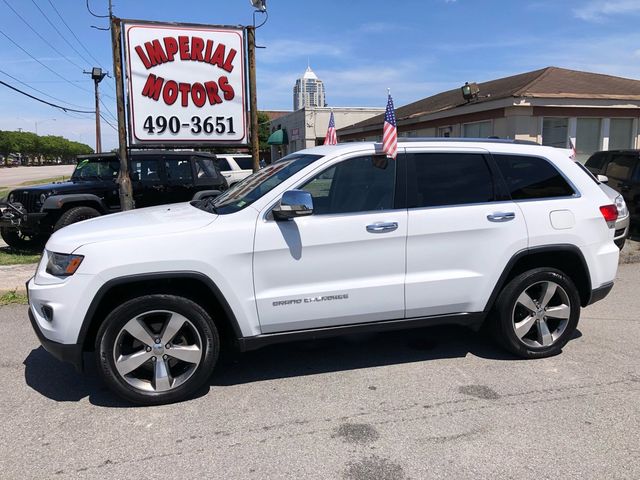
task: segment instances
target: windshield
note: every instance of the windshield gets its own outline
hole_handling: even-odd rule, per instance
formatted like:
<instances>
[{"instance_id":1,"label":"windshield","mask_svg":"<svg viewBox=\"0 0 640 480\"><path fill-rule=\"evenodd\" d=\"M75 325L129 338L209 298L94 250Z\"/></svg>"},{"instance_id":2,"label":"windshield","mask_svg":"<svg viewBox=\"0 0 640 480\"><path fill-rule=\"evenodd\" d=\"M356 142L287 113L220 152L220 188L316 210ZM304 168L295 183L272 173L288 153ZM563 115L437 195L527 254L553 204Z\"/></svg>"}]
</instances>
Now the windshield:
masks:
<instances>
[{"instance_id":1,"label":"windshield","mask_svg":"<svg viewBox=\"0 0 640 480\"><path fill-rule=\"evenodd\" d=\"M295 174L321 157L320 155L297 154L291 154L273 164L262 169L238 183L211 202L204 201L197 206L201 208L214 210L217 214L224 214L236 212L251 204Z\"/></svg>"},{"instance_id":2,"label":"windshield","mask_svg":"<svg viewBox=\"0 0 640 480\"><path fill-rule=\"evenodd\" d=\"M102 179L114 179L117 177L119 169L119 164L118 160L114 158L109 160L102 158L86 158L86 159L79 160L71 177L72 180L93 179L99 178Z\"/></svg>"}]
</instances>

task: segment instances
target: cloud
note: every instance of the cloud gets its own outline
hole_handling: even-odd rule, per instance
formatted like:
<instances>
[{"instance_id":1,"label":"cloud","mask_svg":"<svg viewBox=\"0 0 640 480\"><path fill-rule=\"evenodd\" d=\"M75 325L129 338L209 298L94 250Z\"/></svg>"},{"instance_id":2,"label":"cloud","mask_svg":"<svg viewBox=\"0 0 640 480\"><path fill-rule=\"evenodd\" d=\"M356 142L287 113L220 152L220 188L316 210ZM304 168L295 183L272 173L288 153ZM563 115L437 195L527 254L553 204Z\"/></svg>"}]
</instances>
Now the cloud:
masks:
<instances>
[{"instance_id":1,"label":"cloud","mask_svg":"<svg viewBox=\"0 0 640 480\"><path fill-rule=\"evenodd\" d=\"M300 58L329 57L340 58L346 56L348 52L348 48L343 45L326 42L316 41L304 41L285 39L277 39L273 40L265 40L263 45L267 48L257 51L257 61L271 64L280 63L285 63Z\"/></svg>"},{"instance_id":2,"label":"cloud","mask_svg":"<svg viewBox=\"0 0 640 480\"><path fill-rule=\"evenodd\" d=\"M640 13L640 2L637 0L592 0L582 6L572 10L576 17L586 21L601 21L604 17L618 15Z\"/></svg>"}]
</instances>

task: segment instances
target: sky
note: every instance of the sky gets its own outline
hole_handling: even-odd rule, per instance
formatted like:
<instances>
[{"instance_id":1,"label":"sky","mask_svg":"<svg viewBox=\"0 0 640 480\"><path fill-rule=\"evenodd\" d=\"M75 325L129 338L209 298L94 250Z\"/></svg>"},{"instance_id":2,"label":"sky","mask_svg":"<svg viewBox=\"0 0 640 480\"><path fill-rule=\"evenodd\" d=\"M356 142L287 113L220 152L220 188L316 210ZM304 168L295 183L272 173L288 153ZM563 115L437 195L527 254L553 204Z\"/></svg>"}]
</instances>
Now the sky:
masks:
<instances>
[{"instance_id":1,"label":"sky","mask_svg":"<svg viewBox=\"0 0 640 480\"><path fill-rule=\"evenodd\" d=\"M262 110L292 110L292 87L309 64L325 85L327 103L331 106L364 106L385 108L387 87L391 89L396 107L474 81L480 82L550 66L555 66L640 79L640 0L367 0L325 0L321 2L294 0L267 0L268 20L256 33L257 57L258 106ZM93 110L93 82L83 71L99 65L109 72L113 71L110 32L91 28L108 26L108 20L91 16L84 0L0 0L0 80L51 102L83 110ZM114 14L120 18L225 25L251 25L253 8L247 0L113 0ZM95 117L91 114L66 113L23 96L0 84L0 130L19 130L58 135L95 146ZM115 103L114 79L107 77L101 84L104 117L114 125ZM113 149L118 143L115 129L102 121L103 149ZM88 0L93 13L106 15L109 0ZM257 23L265 18L258 13Z\"/></svg>"}]
</instances>

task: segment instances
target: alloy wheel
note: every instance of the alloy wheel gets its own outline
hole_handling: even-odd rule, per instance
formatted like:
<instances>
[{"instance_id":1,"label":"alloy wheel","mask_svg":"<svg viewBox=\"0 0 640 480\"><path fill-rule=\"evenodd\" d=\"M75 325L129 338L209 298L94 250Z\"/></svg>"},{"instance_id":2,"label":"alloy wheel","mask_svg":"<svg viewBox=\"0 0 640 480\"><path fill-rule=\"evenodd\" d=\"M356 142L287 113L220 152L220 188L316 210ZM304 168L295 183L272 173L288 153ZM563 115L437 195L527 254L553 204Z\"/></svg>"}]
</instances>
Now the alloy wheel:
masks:
<instances>
[{"instance_id":1,"label":"alloy wheel","mask_svg":"<svg viewBox=\"0 0 640 480\"><path fill-rule=\"evenodd\" d=\"M134 388L148 392L164 392L175 389L186 382L195 372L203 357L203 346L201 338L193 323L184 316L174 311L162 310L153 310L135 316L122 327L115 340L113 354L116 369L121 378Z\"/></svg>"},{"instance_id":2,"label":"alloy wheel","mask_svg":"<svg viewBox=\"0 0 640 480\"><path fill-rule=\"evenodd\" d=\"M571 313L571 305L568 294L563 287L553 281L543 281L535 283L524 289L517 299L512 312L512 324L517 338L529 347L538 348L544 348L552 346L562 335L567 327Z\"/></svg>"}]
</instances>

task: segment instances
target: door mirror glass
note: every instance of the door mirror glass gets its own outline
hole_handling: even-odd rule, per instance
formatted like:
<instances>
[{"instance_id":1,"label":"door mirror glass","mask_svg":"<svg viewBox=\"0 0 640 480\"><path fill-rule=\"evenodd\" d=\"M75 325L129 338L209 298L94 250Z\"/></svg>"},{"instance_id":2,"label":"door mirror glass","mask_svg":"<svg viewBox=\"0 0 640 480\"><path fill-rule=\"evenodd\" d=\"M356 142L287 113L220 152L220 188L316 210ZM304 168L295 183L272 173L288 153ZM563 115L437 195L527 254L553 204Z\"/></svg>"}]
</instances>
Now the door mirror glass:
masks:
<instances>
[{"instance_id":1,"label":"door mirror glass","mask_svg":"<svg viewBox=\"0 0 640 480\"><path fill-rule=\"evenodd\" d=\"M602 183L608 183L609 179L606 175L602 175L601 174L597 175L597 180Z\"/></svg>"},{"instance_id":2,"label":"door mirror glass","mask_svg":"<svg viewBox=\"0 0 640 480\"><path fill-rule=\"evenodd\" d=\"M311 194L308 192L300 190L288 190L283 195L280 204L272 210L275 220L286 220L300 216L305 216L313 214L313 200Z\"/></svg>"}]
</instances>

